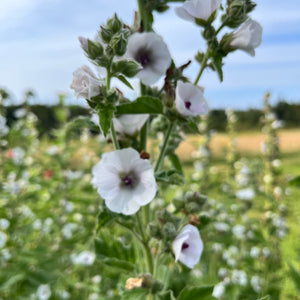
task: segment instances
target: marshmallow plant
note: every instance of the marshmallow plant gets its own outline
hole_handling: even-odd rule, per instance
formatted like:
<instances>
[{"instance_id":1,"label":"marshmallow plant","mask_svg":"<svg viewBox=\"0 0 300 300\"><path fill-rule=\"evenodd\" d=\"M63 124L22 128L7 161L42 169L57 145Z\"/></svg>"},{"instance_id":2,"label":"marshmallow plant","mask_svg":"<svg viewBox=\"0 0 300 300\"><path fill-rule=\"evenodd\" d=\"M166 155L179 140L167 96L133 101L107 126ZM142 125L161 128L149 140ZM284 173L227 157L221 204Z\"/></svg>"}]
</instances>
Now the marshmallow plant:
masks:
<instances>
[{"instance_id":1,"label":"marshmallow plant","mask_svg":"<svg viewBox=\"0 0 300 300\"><path fill-rule=\"evenodd\" d=\"M108 152L101 155L98 162L92 169L92 184L102 199L95 239L96 253L102 264L122 267L126 265L127 284L120 291L122 297L146 299L199 299L207 293L213 293L213 286L207 288L193 287L184 279L187 285L179 289L170 284L170 278L184 278L187 270L198 267L205 244L202 240L199 230L203 228L207 221L202 214L206 198L198 192L185 192L171 201L159 199L160 187L168 185L180 185L184 191L185 179L181 163L175 151L185 133L200 133L199 123L203 115L207 115L209 110L203 87L197 85L207 68L216 72L222 82L224 59L229 53L239 49L252 53L262 40L260 26L249 19L249 14L256 5L250 0L229 0L225 10L220 0L187 0L180 5L174 5L177 14L180 18L193 22L196 30L200 27L202 36L206 42L206 50L196 52L195 59L200 65L199 70L194 79L186 78L184 71L189 65L189 56L185 65L176 66L169 49L163 37L153 30L155 12L162 13L169 9L168 2L179 2L170 0L138 0L138 12L135 16L133 25L124 24L116 14L100 27L95 38L91 39L79 37L80 45L91 63L95 66L101 76L94 73L90 67L84 66L74 72L71 86L77 98L84 98L97 118L101 132L113 149L106 148ZM112 255L113 250L123 240L135 245L133 256L126 261ZM157 136L163 137L160 147L150 153L147 141L150 130L156 128ZM220 37L221 31L225 27L232 31ZM100 238L110 233L110 240ZM139 79L139 89L135 91ZM215 28L215 20L219 27ZM126 85L127 91L122 91Z\"/></svg>"}]
</instances>

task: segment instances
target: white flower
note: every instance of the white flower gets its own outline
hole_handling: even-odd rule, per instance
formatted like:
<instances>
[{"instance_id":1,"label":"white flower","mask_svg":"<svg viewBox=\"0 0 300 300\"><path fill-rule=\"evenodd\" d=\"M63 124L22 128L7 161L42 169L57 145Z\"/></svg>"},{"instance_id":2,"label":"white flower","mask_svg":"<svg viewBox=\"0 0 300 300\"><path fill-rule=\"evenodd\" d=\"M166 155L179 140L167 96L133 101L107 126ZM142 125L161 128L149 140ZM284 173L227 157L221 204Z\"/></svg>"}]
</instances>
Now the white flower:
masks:
<instances>
[{"instance_id":1,"label":"white flower","mask_svg":"<svg viewBox=\"0 0 300 300\"><path fill-rule=\"evenodd\" d=\"M223 222L218 222L214 224L215 229L220 232L225 232L229 231L230 228L228 224Z\"/></svg>"},{"instance_id":2,"label":"white flower","mask_svg":"<svg viewBox=\"0 0 300 300\"><path fill-rule=\"evenodd\" d=\"M14 163L14 164L19 165L21 164L25 155L25 151L21 148L20 147L16 147L12 149L12 159Z\"/></svg>"},{"instance_id":3,"label":"white flower","mask_svg":"<svg viewBox=\"0 0 300 300\"><path fill-rule=\"evenodd\" d=\"M219 283L214 286L214 287L213 291L212 296L219 299L220 298L222 297L225 292L225 284L222 282Z\"/></svg>"},{"instance_id":4,"label":"white flower","mask_svg":"<svg viewBox=\"0 0 300 300\"><path fill-rule=\"evenodd\" d=\"M232 275L232 282L241 286L246 286L247 284L247 274L242 270L235 270L237 269L233 270Z\"/></svg>"},{"instance_id":5,"label":"white flower","mask_svg":"<svg viewBox=\"0 0 300 300\"><path fill-rule=\"evenodd\" d=\"M255 197L255 191L251 188L245 188L247 189L238 190L236 193L236 197L242 200L250 201L251 200Z\"/></svg>"},{"instance_id":6,"label":"white flower","mask_svg":"<svg viewBox=\"0 0 300 300\"><path fill-rule=\"evenodd\" d=\"M262 291L261 282L262 281L259 276L255 275L251 278L251 282L250 280L253 289L255 292L260 293Z\"/></svg>"},{"instance_id":7,"label":"white flower","mask_svg":"<svg viewBox=\"0 0 300 300\"><path fill-rule=\"evenodd\" d=\"M1 218L0 221L0 229L2 230L6 230L10 225L10 224L9 220L5 219L6 218Z\"/></svg>"},{"instance_id":8,"label":"white flower","mask_svg":"<svg viewBox=\"0 0 300 300\"><path fill-rule=\"evenodd\" d=\"M39 286L37 290L37 296L39 300L48 300L51 296L51 292L50 288L48 284L43 284Z\"/></svg>"},{"instance_id":9,"label":"white flower","mask_svg":"<svg viewBox=\"0 0 300 300\"><path fill-rule=\"evenodd\" d=\"M198 230L195 226L189 224L183 227L183 228L172 244L173 251L175 255L175 261L177 262L178 260L188 267L192 269L199 261L203 250L203 243L201 239L200 234Z\"/></svg>"},{"instance_id":10,"label":"white flower","mask_svg":"<svg viewBox=\"0 0 300 300\"><path fill-rule=\"evenodd\" d=\"M132 59L136 61L141 65L143 69L137 73L137 77L141 80L143 84L148 85L154 84L156 82L165 74L171 63L171 57L168 49L162 38L154 32L146 32L142 33L135 33L130 36L128 40L127 52L126 52L125 56Z\"/></svg>"},{"instance_id":11,"label":"white flower","mask_svg":"<svg viewBox=\"0 0 300 300\"><path fill-rule=\"evenodd\" d=\"M95 260L96 257L94 253L89 251L83 251L77 255L75 254L71 254L71 260L74 265L80 265L89 266L93 264Z\"/></svg>"},{"instance_id":12,"label":"white flower","mask_svg":"<svg viewBox=\"0 0 300 300\"><path fill-rule=\"evenodd\" d=\"M258 247L254 246L255 247L252 247L250 251L250 255L252 258L256 258L258 257L260 253L260 249Z\"/></svg>"},{"instance_id":13,"label":"white flower","mask_svg":"<svg viewBox=\"0 0 300 300\"><path fill-rule=\"evenodd\" d=\"M263 29L259 23L251 19L248 19L240 28L238 31L233 34L232 39L230 43L230 46L234 48L243 50L252 56L256 55L255 54L255 48L256 48L261 44L262 40L262 33Z\"/></svg>"},{"instance_id":14,"label":"white flower","mask_svg":"<svg viewBox=\"0 0 300 300\"><path fill-rule=\"evenodd\" d=\"M176 14L183 19L190 21L195 21L195 19L201 19L207 21L212 14L219 8L222 1L220 0L186 0L181 7L179 7L175 8Z\"/></svg>"},{"instance_id":15,"label":"white flower","mask_svg":"<svg viewBox=\"0 0 300 300\"><path fill-rule=\"evenodd\" d=\"M0 249L4 247L7 241L7 236L4 232L0 231Z\"/></svg>"},{"instance_id":16,"label":"white flower","mask_svg":"<svg viewBox=\"0 0 300 300\"><path fill-rule=\"evenodd\" d=\"M203 95L203 92L200 87L196 86L191 83L185 83L179 80L176 89L176 95L175 102L177 110L181 115L188 116L195 116L200 115L207 114L209 110L207 103Z\"/></svg>"},{"instance_id":17,"label":"white flower","mask_svg":"<svg viewBox=\"0 0 300 300\"><path fill-rule=\"evenodd\" d=\"M124 114L126 115L122 115L117 118L113 118L114 127L117 132L124 133L131 136L135 134L136 132L140 130L148 118L148 114Z\"/></svg>"},{"instance_id":18,"label":"white flower","mask_svg":"<svg viewBox=\"0 0 300 300\"><path fill-rule=\"evenodd\" d=\"M70 87L75 90L75 96L78 98L84 98L89 100L93 97L98 95L100 92L100 86L102 82L96 78L96 76L91 69L87 66L81 66L83 67L79 68L73 72L73 80Z\"/></svg>"},{"instance_id":19,"label":"white flower","mask_svg":"<svg viewBox=\"0 0 300 300\"><path fill-rule=\"evenodd\" d=\"M25 108L20 108L16 110L15 110L14 114L17 119L18 117L18 119L23 117L25 116L27 112Z\"/></svg>"},{"instance_id":20,"label":"white flower","mask_svg":"<svg viewBox=\"0 0 300 300\"><path fill-rule=\"evenodd\" d=\"M131 148L127 148L103 154L102 159L93 169L92 172L93 176L92 183L97 189L99 194L105 201L107 207L114 212L129 215L136 213L140 207L145 205L151 202L155 196L157 189L157 187L154 175L154 171L149 161L141 159L138 152Z\"/></svg>"},{"instance_id":21,"label":"white flower","mask_svg":"<svg viewBox=\"0 0 300 300\"><path fill-rule=\"evenodd\" d=\"M0 116L0 136L5 136L9 131L9 129L7 125L6 124L6 118L4 118L1 114Z\"/></svg>"},{"instance_id":22,"label":"white flower","mask_svg":"<svg viewBox=\"0 0 300 300\"><path fill-rule=\"evenodd\" d=\"M232 229L233 234L237 237L235 238L241 239L245 237L246 228L242 225L238 224L239 225L235 225Z\"/></svg>"}]
</instances>

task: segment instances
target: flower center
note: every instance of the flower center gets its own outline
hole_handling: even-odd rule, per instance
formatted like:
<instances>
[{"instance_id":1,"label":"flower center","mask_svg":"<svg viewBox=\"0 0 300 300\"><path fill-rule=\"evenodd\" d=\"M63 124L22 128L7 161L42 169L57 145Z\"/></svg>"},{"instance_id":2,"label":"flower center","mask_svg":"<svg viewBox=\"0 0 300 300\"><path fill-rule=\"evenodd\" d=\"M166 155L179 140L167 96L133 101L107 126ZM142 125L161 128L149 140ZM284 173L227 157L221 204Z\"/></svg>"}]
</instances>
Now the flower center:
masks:
<instances>
[{"instance_id":1,"label":"flower center","mask_svg":"<svg viewBox=\"0 0 300 300\"><path fill-rule=\"evenodd\" d=\"M131 186L133 182L133 179L128 175L126 175L122 180L125 186Z\"/></svg>"},{"instance_id":2,"label":"flower center","mask_svg":"<svg viewBox=\"0 0 300 300\"><path fill-rule=\"evenodd\" d=\"M148 54L144 53L140 55L139 60L142 66L143 66L147 65L150 61Z\"/></svg>"},{"instance_id":3,"label":"flower center","mask_svg":"<svg viewBox=\"0 0 300 300\"><path fill-rule=\"evenodd\" d=\"M190 247L189 246L187 243L183 243L182 246L182 250L184 250Z\"/></svg>"},{"instance_id":4,"label":"flower center","mask_svg":"<svg viewBox=\"0 0 300 300\"><path fill-rule=\"evenodd\" d=\"M138 183L138 178L135 174L134 172L130 172L126 174L120 174L121 184L122 187L132 189L130 188L134 188Z\"/></svg>"},{"instance_id":5,"label":"flower center","mask_svg":"<svg viewBox=\"0 0 300 300\"><path fill-rule=\"evenodd\" d=\"M185 101L185 105L186 109L188 109L189 110L191 106L191 102L189 101Z\"/></svg>"},{"instance_id":6,"label":"flower center","mask_svg":"<svg viewBox=\"0 0 300 300\"><path fill-rule=\"evenodd\" d=\"M145 49L140 49L142 50L138 51L135 57L135 60L139 62L143 67L147 66L150 62L151 64L151 56L149 52Z\"/></svg>"}]
</instances>

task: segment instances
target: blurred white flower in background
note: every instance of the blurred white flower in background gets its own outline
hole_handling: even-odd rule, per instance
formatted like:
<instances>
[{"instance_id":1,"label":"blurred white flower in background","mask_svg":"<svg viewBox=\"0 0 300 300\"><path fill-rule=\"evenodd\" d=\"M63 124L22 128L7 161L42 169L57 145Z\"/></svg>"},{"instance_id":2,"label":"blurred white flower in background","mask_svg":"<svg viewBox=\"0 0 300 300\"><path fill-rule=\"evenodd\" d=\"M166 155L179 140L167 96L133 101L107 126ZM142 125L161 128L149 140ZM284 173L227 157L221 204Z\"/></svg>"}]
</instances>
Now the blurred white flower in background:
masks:
<instances>
[{"instance_id":1,"label":"blurred white flower in background","mask_svg":"<svg viewBox=\"0 0 300 300\"><path fill-rule=\"evenodd\" d=\"M78 254L71 254L71 260L74 265L78 265L91 266L94 262L96 257L94 253L86 250Z\"/></svg>"},{"instance_id":2,"label":"blurred white flower in background","mask_svg":"<svg viewBox=\"0 0 300 300\"><path fill-rule=\"evenodd\" d=\"M218 299L222 297L224 295L226 287L225 286L224 282L219 282L221 283L216 284L214 287L213 291L212 296Z\"/></svg>"},{"instance_id":3,"label":"blurred white flower in background","mask_svg":"<svg viewBox=\"0 0 300 300\"><path fill-rule=\"evenodd\" d=\"M0 231L0 249L4 247L6 244L7 240L7 236L4 232Z\"/></svg>"},{"instance_id":4,"label":"blurred white flower in background","mask_svg":"<svg viewBox=\"0 0 300 300\"><path fill-rule=\"evenodd\" d=\"M255 197L255 191L251 188L248 188L244 189L236 191L236 197L242 200L250 201L251 200Z\"/></svg>"},{"instance_id":5,"label":"blurred white flower in background","mask_svg":"<svg viewBox=\"0 0 300 300\"><path fill-rule=\"evenodd\" d=\"M39 300L48 300L51 296L51 290L49 285L47 284L43 284L39 286L37 290L36 294Z\"/></svg>"},{"instance_id":6,"label":"blurred white flower in background","mask_svg":"<svg viewBox=\"0 0 300 300\"><path fill-rule=\"evenodd\" d=\"M8 131L9 133L9 128L6 124L6 118L1 115L0 116L0 136L3 136L7 135Z\"/></svg>"}]
</instances>

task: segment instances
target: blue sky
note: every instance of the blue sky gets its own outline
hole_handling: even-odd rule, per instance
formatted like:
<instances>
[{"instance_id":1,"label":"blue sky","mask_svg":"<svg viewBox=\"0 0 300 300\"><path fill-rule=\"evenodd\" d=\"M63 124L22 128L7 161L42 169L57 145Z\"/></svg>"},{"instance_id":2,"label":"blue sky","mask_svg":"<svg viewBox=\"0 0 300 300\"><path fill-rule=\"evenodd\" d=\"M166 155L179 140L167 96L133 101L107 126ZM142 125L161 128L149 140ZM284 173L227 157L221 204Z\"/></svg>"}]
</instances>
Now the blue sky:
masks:
<instances>
[{"instance_id":1,"label":"blue sky","mask_svg":"<svg viewBox=\"0 0 300 300\"><path fill-rule=\"evenodd\" d=\"M91 0L87 1L79 0L1 0L0 5L0 87L6 87L13 95L15 100L21 99L25 89L30 88L36 91L39 102L47 103L56 102L56 93L63 92L70 96L69 102L79 103L74 98L69 87L72 80L72 74L75 69L88 62L79 45L77 37L82 36L93 38L99 25L105 22L116 11L123 20L130 24L133 18L133 13L137 6L135 0ZM263 93L270 90L274 102L280 98L284 98L292 102L300 100L300 0L257 0L257 8L250 16L261 23L264 29L262 45L256 50L256 54L254 58L241 51L236 51L225 58L224 82L220 84L215 73L205 72L200 82L205 88L205 94L212 108L229 107L240 109L244 109L261 106ZM173 9L176 4L166 13L155 17L155 29L165 40L176 63L181 64L193 58L197 50L204 49L204 44L198 27L191 23L180 19L176 16ZM191 65L186 74L193 80L198 70L197 63ZM80 100L81 105L85 102Z\"/></svg>"}]
</instances>

